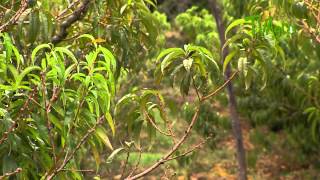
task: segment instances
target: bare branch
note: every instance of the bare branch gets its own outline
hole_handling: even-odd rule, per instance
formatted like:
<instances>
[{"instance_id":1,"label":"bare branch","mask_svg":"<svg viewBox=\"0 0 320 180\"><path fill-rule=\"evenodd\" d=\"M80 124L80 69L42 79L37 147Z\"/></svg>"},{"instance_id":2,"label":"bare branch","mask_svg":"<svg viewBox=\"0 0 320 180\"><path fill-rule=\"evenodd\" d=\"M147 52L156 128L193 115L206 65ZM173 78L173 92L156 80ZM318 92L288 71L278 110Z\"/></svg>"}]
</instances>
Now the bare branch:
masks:
<instances>
[{"instance_id":1,"label":"bare branch","mask_svg":"<svg viewBox=\"0 0 320 180\"><path fill-rule=\"evenodd\" d=\"M123 166L122 171L120 178L121 180L124 175L127 167L128 161L129 163L130 152L128 151L126 155L126 159Z\"/></svg>"},{"instance_id":2,"label":"bare branch","mask_svg":"<svg viewBox=\"0 0 320 180\"><path fill-rule=\"evenodd\" d=\"M7 28L12 24L13 24L17 22L19 18L27 8L28 6L28 0L21 0L21 4L19 9L7 22L0 26L0 32L6 31Z\"/></svg>"},{"instance_id":3,"label":"bare branch","mask_svg":"<svg viewBox=\"0 0 320 180\"><path fill-rule=\"evenodd\" d=\"M200 106L202 102L211 97L215 95L223 89L235 76L238 72L237 70L235 73L233 73L231 77L227 80L226 80L224 84L223 84L214 91L208 95L200 99L200 104L196 109L192 118L191 122L188 127L184 134L179 141L175 144L173 148L158 161L148 168L146 169L142 172L133 176L129 175L126 179L127 180L133 180L138 179L145 176L154 170L161 165L170 160L171 160L179 157L175 157L171 158L170 157L173 153L177 151L177 150L185 141L189 135L192 129L198 118L200 110ZM204 143L200 143L192 149L184 153L184 154L188 154L201 146Z\"/></svg>"},{"instance_id":4,"label":"bare branch","mask_svg":"<svg viewBox=\"0 0 320 180\"><path fill-rule=\"evenodd\" d=\"M160 107L160 109L161 111L163 116L162 116L164 119L166 123L167 129L170 134L170 135L172 138L174 144L176 144L176 137L173 130L172 129L172 123L173 125L172 121L169 121L169 120L166 116L165 106L163 102L162 103L161 98L158 94L157 97L159 101Z\"/></svg>"},{"instance_id":5,"label":"bare branch","mask_svg":"<svg viewBox=\"0 0 320 180\"><path fill-rule=\"evenodd\" d=\"M129 175L130 176L132 176L138 168L141 160L142 153L142 149L141 148L137 149L139 150L139 155L138 160L136 164L133 169Z\"/></svg>"},{"instance_id":6,"label":"bare branch","mask_svg":"<svg viewBox=\"0 0 320 180\"><path fill-rule=\"evenodd\" d=\"M178 156L172 157L167 159L166 161L169 161L183 157L191 153L200 148L201 148L201 146L207 142L207 140L211 138L212 137L207 137L206 139L202 141L198 144L196 145L192 148L186 151L180 155Z\"/></svg>"},{"instance_id":7,"label":"bare branch","mask_svg":"<svg viewBox=\"0 0 320 180\"><path fill-rule=\"evenodd\" d=\"M79 3L80 1L81 0L78 0L74 1L68 5L68 7L62 11L55 17L57 21L58 20L61 19L62 16L75 5Z\"/></svg>"},{"instance_id":8,"label":"bare branch","mask_svg":"<svg viewBox=\"0 0 320 180\"><path fill-rule=\"evenodd\" d=\"M172 134L171 133L167 133L161 130L155 123L148 113L149 112L144 111L144 113L147 118L152 126L160 133L166 136L172 136Z\"/></svg>"},{"instance_id":9,"label":"bare branch","mask_svg":"<svg viewBox=\"0 0 320 180\"><path fill-rule=\"evenodd\" d=\"M86 13L88 9L90 2L90 0L84 0L84 2L65 20L61 23L60 27L60 31L56 33L57 34L53 36L52 41L53 44L56 44L60 42L66 38L68 34L67 29L73 24L82 18Z\"/></svg>"},{"instance_id":10,"label":"bare branch","mask_svg":"<svg viewBox=\"0 0 320 180\"><path fill-rule=\"evenodd\" d=\"M96 171L89 169L85 170L87 169L83 170L71 169L63 169L60 171L65 171L78 172L82 172L93 173Z\"/></svg>"},{"instance_id":11,"label":"bare branch","mask_svg":"<svg viewBox=\"0 0 320 180\"><path fill-rule=\"evenodd\" d=\"M190 124L185 132L185 133L183 136L175 146L165 155L157 162L150 167L145 170L142 172L132 177L127 177L126 180L132 180L140 178L148 174L154 170L159 166L165 163L168 158L183 144L189 135L193 126L198 118L199 113L200 109L200 107L199 105L195 112L192 119Z\"/></svg>"},{"instance_id":12,"label":"bare branch","mask_svg":"<svg viewBox=\"0 0 320 180\"><path fill-rule=\"evenodd\" d=\"M21 172L22 170L22 168L17 168L16 170L12 172L6 173L4 175L0 176L0 180L1 180L14 175Z\"/></svg>"}]
</instances>

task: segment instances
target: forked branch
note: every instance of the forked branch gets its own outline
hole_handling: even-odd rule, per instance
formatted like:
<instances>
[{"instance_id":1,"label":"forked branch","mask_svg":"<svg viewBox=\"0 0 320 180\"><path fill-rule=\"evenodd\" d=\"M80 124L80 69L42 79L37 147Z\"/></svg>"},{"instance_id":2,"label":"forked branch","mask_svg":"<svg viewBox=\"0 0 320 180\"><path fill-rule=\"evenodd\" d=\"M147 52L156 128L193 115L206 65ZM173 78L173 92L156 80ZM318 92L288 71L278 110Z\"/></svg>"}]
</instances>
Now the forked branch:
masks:
<instances>
[{"instance_id":1,"label":"forked branch","mask_svg":"<svg viewBox=\"0 0 320 180\"><path fill-rule=\"evenodd\" d=\"M5 31L6 31L7 28L11 25L17 22L19 18L27 8L28 6L28 0L21 0L21 4L19 10L17 11L16 12L7 22L0 26L0 32Z\"/></svg>"},{"instance_id":2,"label":"forked branch","mask_svg":"<svg viewBox=\"0 0 320 180\"><path fill-rule=\"evenodd\" d=\"M173 153L177 151L180 146L185 142L198 118L200 111L200 106L202 102L212 97L218 93L225 88L229 82L233 79L238 72L237 70L228 80L226 80L224 84L223 84L215 90L206 96L200 98L200 103L196 109L193 116L191 121L183 136L181 138L174 146L170 151L165 154L162 158L151 166L140 173L133 176L129 175L126 179L127 180L133 180L141 178L145 176L150 173L158 167L168 161L178 158L179 157L171 157ZM203 144L201 142L200 144L196 146L190 150L185 152L184 154L186 155L198 148Z\"/></svg>"}]
</instances>

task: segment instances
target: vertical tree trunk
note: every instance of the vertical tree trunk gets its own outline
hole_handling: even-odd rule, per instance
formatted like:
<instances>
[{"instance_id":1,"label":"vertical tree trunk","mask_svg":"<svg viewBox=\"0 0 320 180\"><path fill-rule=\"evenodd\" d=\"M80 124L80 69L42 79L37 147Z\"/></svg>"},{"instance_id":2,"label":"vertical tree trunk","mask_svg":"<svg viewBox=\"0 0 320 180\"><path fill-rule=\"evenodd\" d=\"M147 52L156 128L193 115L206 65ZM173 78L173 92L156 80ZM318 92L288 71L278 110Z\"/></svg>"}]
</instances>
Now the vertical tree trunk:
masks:
<instances>
[{"instance_id":1,"label":"vertical tree trunk","mask_svg":"<svg viewBox=\"0 0 320 180\"><path fill-rule=\"evenodd\" d=\"M233 89L232 83L227 84L227 92L229 100L229 108L231 119L232 129L234 137L236 144L237 155L239 174L239 180L247 180L247 174L246 163L245 152L243 142L241 127L237 111L237 107L236 100ZM225 38L225 26L223 22L221 11L218 4L217 4L216 0L209 0L210 4L213 15L214 15L218 31L220 40L220 47L223 48L222 47L225 43L226 39ZM223 65L223 62L225 58L228 54L228 47L227 47L222 50L222 49L221 50L221 62ZM231 74L231 69L229 65L228 65L226 69L225 75L225 79L229 78Z\"/></svg>"}]
</instances>

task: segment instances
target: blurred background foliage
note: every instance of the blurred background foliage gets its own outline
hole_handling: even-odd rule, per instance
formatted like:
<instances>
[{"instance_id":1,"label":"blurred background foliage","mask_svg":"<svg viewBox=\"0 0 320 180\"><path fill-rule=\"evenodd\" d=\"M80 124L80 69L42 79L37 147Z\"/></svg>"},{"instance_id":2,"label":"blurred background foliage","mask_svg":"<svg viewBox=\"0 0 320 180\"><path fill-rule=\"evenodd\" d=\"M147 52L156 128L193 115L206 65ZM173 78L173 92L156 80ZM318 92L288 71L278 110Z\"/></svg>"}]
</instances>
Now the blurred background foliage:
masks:
<instances>
[{"instance_id":1,"label":"blurred background foliage","mask_svg":"<svg viewBox=\"0 0 320 180\"><path fill-rule=\"evenodd\" d=\"M211 52L205 57L219 63L221 43L212 10L212 1L184 0L96 0L71 1L28 0L26 9L14 23L1 35L0 54L1 80L0 131L2 135L12 126L14 119L22 119L15 128L15 132L8 136L8 140L0 144L0 154L2 174L13 171L19 166L24 170L16 175L16 179L40 179L56 164L51 149L52 140L56 145L57 152L67 153L68 147L71 151L102 114L108 114L113 118L103 122L94 136L77 152L75 157L65 169L57 178L66 179L100 179L121 178L121 169L133 169L139 161L139 170L156 162L174 143L170 138L157 132L144 115L145 110L162 130L168 125L166 119L171 119L174 131L179 135L184 134L184 128L191 120L195 106L196 92L191 87L194 80L186 78L187 68L177 74L175 67L186 67L185 63L178 60L162 72L170 73L170 78L163 78L160 84L155 82L159 69L158 55L166 48L178 47L187 52L184 47L201 46ZM317 39L320 33L320 16L314 13L320 6L319 2L314 0L223 0L218 2L222 9L224 22L228 25L226 36L230 51L227 58L232 68L240 70L239 78L233 80L242 124L250 178L259 179L276 179L282 177L290 179L319 179L320 159L318 151L320 147L320 57L320 43ZM225 93L221 93L210 101L202 104L201 111L194 133L184 147L192 146L201 139L210 138L202 149L167 164L154 172L153 176L160 174L169 178L185 177L234 178L237 172L227 107L228 101ZM295 27L297 31L279 36L272 33L263 33L258 36L252 35L252 27L245 17L260 15L262 23L272 16L274 28L288 24ZM197 85L205 93L224 81L213 65L206 65L205 73L201 74L202 70L190 72L195 74ZM49 114L52 125L53 138L49 135L44 119L47 113L34 103L27 112L21 113L25 101L33 101L28 97L32 92L36 89L35 101L46 107L48 101L58 88L61 93L52 105L54 110ZM0 0L0 24L6 23L19 9L23 0ZM47 44L47 50L35 50L42 44ZM98 66L90 66L90 61L102 61ZM79 172L75 169L90 169L90 172ZM46 72L48 76L45 81L40 72ZM103 64L114 61L115 66ZM75 124L70 123L71 119L78 119ZM225 65L218 63L222 72ZM70 74L61 75L69 68ZM159 91L148 91L149 87ZM45 86L47 93L41 93ZM92 34L86 38L82 34ZM93 76L87 81L85 76ZM165 104L166 108L161 107L161 103ZM194 55L202 57L202 53Z\"/></svg>"}]
</instances>

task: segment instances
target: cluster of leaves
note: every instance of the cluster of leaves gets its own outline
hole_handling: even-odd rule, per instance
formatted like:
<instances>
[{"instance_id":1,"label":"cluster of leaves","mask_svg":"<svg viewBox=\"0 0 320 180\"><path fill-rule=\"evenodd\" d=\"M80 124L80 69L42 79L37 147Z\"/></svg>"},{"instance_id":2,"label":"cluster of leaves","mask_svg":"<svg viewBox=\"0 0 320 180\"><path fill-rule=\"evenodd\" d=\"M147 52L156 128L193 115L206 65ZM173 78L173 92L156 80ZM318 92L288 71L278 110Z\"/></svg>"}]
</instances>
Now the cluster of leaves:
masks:
<instances>
[{"instance_id":1,"label":"cluster of leaves","mask_svg":"<svg viewBox=\"0 0 320 180\"><path fill-rule=\"evenodd\" d=\"M162 124L160 123L166 124L167 122L165 117L165 113L163 107L166 105L162 96L158 91L154 90L145 89L140 91L136 90L128 94L127 94L118 101L115 110L115 114L126 130L127 130L129 137L131 137L134 142L138 145L140 144L140 136L142 129L145 129L149 136L150 140L154 139L156 134L156 130L160 130L158 124ZM125 122L122 122L122 119L125 119Z\"/></svg>"},{"instance_id":2,"label":"cluster of leaves","mask_svg":"<svg viewBox=\"0 0 320 180\"><path fill-rule=\"evenodd\" d=\"M157 59L158 61L162 59L161 64L160 62L155 71L155 75L158 83L165 76L169 76L171 86L173 86L175 82L180 82L180 93L187 96L191 85L203 91L205 91L208 84L209 77L213 76L218 74L219 70L219 66L213 58L212 53L204 47L192 45L185 45L183 49L181 48L170 48L165 50L160 53ZM219 75L214 77L218 80Z\"/></svg>"},{"instance_id":3,"label":"cluster of leaves","mask_svg":"<svg viewBox=\"0 0 320 180\"><path fill-rule=\"evenodd\" d=\"M170 82L173 87L178 82L180 89L181 95L187 95L192 87L197 89L195 90L203 93L203 94L207 93L206 88L210 79L208 75L210 73L217 75L220 69L216 62L209 51L203 47L191 45L185 45L184 48L171 48L163 50L159 55L157 59L159 62L155 71L155 79L159 82L165 77L169 77ZM142 127L146 127L148 133L151 139L157 131L170 137L170 133L161 131L161 129L167 129L168 121L166 117L164 109L165 103L163 97L156 91L147 89L139 91L136 89L130 93L121 98L118 102L116 107L115 112L119 119L126 119L126 127L130 136L138 143ZM161 124L163 121L163 128L159 128L157 124ZM213 71L208 69L215 69ZM219 79L219 76L215 77Z\"/></svg>"},{"instance_id":4,"label":"cluster of leaves","mask_svg":"<svg viewBox=\"0 0 320 180\"><path fill-rule=\"evenodd\" d=\"M168 24L163 24L165 20L162 14L156 11L152 13L150 9L156 7L154 0L121 0L117 1L107 0L98 0L93 2L89 2L86 8L85 14L72 14L82 6L82 1L71 2L65 1L54 1L45 0L41 1L31 0L26 11L22 13L17 22L17 25L10 27L10 36L12 36L18 49L24 54L30 54L33 49L39 44L52 42L59 43L75 43L80 48L86 48L78 41L72 41L81 34L90 33L97 38L95 41L112 50L117 57L118 64L117 75L119 75L120 67L124 67L139 71L145 65L140 60L154 55L164 44L164 40L163 36L159 36L168 26ZM12 4L11 1L5 1L2 8L7 8L6 15L2 18L4 22L9 20L19 7L19 3ZM66 29L67 37L55 42L55 36L60 34L62 29ZM79 17L79 21L69 24L70 19Z\"/></svg>"},{"instance_id":5,"label":"cluster of leaves","mask_svg":"<svg viewBox=\"0 0 320 180\"><path fill-rule=\"evenodd\" d=\"M115 82L114 75L116 68L116 61L111 52L107 49L95 43L91 52L86 55L84 59L77 59L67 47L53 47L50 43L37 46L32 52L31 58L24 58L13 44L8 34L1 34L1 52L0 56L1 66L1 84L0 88L1 98L0 104L1 116L1 135L11 129L6 140L2 141L0 147L1 151L0 158L2 162L0 167L4 173L12 171L19 167L24 170L18 174L18 179L38 179L48 173L61 164L64 157L70 156L72 151L79 150L73 154L76 161L72 160L66 167L80 169L83 160L89 161L81 156L88 151L94 154L98 169L100 161L99 153L107 147L113 149L108 137L115 133L114 123L110 113L110 105L115 93ZM81 178L81 173L74 171L62 171L58 177L66 177ZM87 139L83 139L92 127L96 127L93 133ZM84 35L80 38L90 38L90 42L95 39L91 36ZM102 118L107 120L97 127ZM85 143L82 147L77 147L80 143Z\"/></svg>"}]
</instances>

